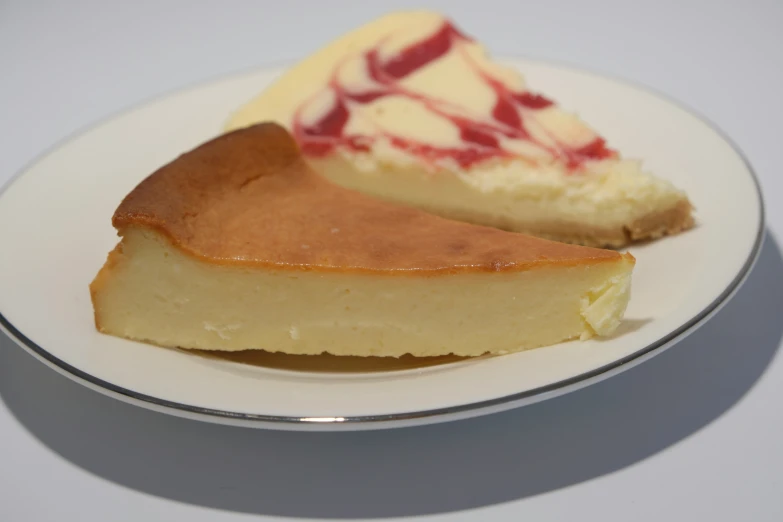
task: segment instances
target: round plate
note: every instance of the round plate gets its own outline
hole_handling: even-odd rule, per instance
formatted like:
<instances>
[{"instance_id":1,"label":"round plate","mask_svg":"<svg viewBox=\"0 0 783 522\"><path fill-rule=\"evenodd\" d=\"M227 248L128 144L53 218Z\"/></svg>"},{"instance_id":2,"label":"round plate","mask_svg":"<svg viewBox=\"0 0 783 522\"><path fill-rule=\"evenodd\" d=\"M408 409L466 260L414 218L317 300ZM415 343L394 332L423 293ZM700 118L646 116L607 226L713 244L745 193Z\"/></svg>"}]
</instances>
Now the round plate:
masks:
<instances>
[{"instance_id":1,"label":"round plate","mask_svg":"<svg viewBox=\"0 0 783 522\"><path fill-rule=\"evenodd\" d=\"M362 429L417 424L467 417L536 402L597 382L643 361L674 343L714 313L736 290L750 270L763 238L763 205L755 177L737 150L713 127L689 111L642 88L582 71L526 60L508 60L526 75L530 84L581 115L627 157L643 158L645 167L686 190L697 209L698 227L686 233L629 249L637 258L631 303L620 331L611 338L569 343L498 357L443 361L431 366L405 367L411 361L344 361L263 355L244 361L201 356L100 335L94 328L88 285L118 239L109 219L121 199L147 175L185 151L218 134L229 113L272 81L280 71L269 70L233 77L170 95L114 118L67 141L29 167L8 186L0 197L0 324L19 344L56 370L100 392L159 411L216 422L286 429Z\"/></svg>"}]
</instances>

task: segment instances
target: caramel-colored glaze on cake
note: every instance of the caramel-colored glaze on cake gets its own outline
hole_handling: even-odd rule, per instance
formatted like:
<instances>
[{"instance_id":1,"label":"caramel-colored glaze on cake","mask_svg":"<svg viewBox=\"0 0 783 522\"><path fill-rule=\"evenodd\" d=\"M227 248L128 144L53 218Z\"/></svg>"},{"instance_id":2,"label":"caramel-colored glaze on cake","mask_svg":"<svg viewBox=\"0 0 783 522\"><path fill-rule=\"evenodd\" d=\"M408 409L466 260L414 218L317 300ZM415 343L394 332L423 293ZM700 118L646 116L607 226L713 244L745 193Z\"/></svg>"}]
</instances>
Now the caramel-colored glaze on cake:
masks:
<instances>
[{"instance_id":1,"label":"caramel-colored glaze on cake","mask_svg":"<svg viewBox=\"0 0 783 522\"><path fill-rule=\"evenodd\" d=\"M125 198L114 215L113 224L120 231L137 226L154 228L187 253L210 263L304 270L428 275L475 272L520 271L542 266L587 264L618 260L622 254L606 250L578 247L439 218L416 209L388 203L333 184L312 171L302 159L294 139L277 124L262 123L221 136L185 154L148 177Z\"/></svg>"},{"instance_id":2,"label":"caramel-colored glaze on cake","mask_svg":"<svg viewBox=\"0 0 783 522\"><path fill-rule=\"evenodd\" d=\"M634 259L628 254L563 244L442 218L420 210L383 201L337 185L316 174L301 158L296 143L281 126L260 124L222 136L187 153L149 176L124 199L112 220L122 238L90 286L98 331L163 346L207 350L240 351L255 349L299 355L328 353L343 356L474 356L540 347L571 339L611 334L617 329L628 303Z\"/></svg>"}]
</instances>

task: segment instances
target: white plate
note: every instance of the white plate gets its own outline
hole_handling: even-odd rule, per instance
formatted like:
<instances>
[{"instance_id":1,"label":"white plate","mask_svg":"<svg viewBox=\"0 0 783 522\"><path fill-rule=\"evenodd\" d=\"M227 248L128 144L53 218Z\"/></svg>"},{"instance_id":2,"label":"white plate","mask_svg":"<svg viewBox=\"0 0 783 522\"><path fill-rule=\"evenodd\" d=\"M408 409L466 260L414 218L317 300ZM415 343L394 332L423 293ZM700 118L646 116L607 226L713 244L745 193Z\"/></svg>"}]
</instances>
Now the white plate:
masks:
<instances>
[{"instance_id":1,"label":"white plate","mask_svg":"<svg viewBox=\"0 0 783 522\"><path fill-rule=\"evenodd\" d=\"M737 289L755 261L763 235L763 209L759 188L749 167L735 148L710 125L687 110L644 89L586 72L527 60L512 60L534 86L582 115L628 157L644 158L646 167L686 189L697 209L698 228L681 235L630 249L637 258L632 299L621 333L609 339L570 343L509 355L399 371L340 373L297 371L212 359L105 336L94 330L88 285L117 239L109 220L120 199L154 169L218 133L228 114L278 75L278 69L233 77L179 92L123 114L70 139L42 157L7 186L0 201L0 324L21 346L58 371L100 392L155 410L215 422L287 429L364 429L425 423L468 417L540 401L604 379L660 353L714 313Z\"/></svg>"}]
</instances>

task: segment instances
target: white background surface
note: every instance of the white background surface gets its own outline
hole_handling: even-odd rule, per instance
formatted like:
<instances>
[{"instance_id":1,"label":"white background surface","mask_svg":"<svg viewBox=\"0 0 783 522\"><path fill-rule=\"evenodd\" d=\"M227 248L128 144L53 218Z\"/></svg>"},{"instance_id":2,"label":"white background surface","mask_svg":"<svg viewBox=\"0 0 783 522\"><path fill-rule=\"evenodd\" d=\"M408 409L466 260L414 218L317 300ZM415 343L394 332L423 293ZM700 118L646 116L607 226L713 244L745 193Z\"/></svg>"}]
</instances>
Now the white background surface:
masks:
<instances>
[{"instance_id":1,"label":"white background surface","mask_svg":"<svg viewBox=\"0 0 783 522\"><path fill-rule=\"evenodd\" d=\"M735 299L700 331L664 354L617 377L571 395L504 414L436 426L367 433L286 433L214 426L157 414L102 397L54 373L2 337L0 352L0 521L44 520L157 521L222 521L306 518L368 518L421 515L430 520L726 520L778 521L783 519L783 407L783 363L776 355L783 337L783 259L778 241L783 236L780 123L783 119L783 5L779 1L721 2L488 2L418 2L443 9L500 55L520 54L574 64L646 84L696 109L721 127L744 150L759 175L766 194L770 235L755 271ZM0 184L44 150L76 130L151 97L225 74L300 57L337 35L394 7L394 2L175 2L0 2Z\"/></svg>"}]
</instances>

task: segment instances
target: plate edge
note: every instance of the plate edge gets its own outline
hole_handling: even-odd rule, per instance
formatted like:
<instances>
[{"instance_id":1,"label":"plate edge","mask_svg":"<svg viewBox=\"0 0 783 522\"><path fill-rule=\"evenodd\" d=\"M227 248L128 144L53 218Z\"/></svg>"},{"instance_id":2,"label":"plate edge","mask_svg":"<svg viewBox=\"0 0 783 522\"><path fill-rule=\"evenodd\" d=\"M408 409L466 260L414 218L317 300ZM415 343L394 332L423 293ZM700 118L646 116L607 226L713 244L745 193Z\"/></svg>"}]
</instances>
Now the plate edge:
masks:
<instances>
[{"instance_id":1,"label":"plate edge","mask_svg":"<svg viewBox=\"0 0 783 522\"><path fill-rule=\"evenodd\" d=\"M151 396L118 386L78 369L53 355L24 335L0 312L0 329L24 349L71 379L90 388L134 404L169 413L217 422L231 423L280 429L304 429L318 427L322 429L367 429L359 426L371 425L377 428L390 427L394 425L454 420L471 412L477 414L489 410L509 409L562 395L602 380L644 361L670 347L719 311L734 295L748 277L759 256L766 234L766 215L763 195L758 177L751 163L736 143L717 125L697 111L666 94L646 85L607 73L594 71L581 66L534 58L506 56L500 57L500 61L527 60L562 69L576 71L615 81L648 93L665 100L699 120L728 143L743 162L751 176L759 205L759 223L753 245L745 262L730 284L704 309L678 328L655 342L619 360L561 381L529 390L488 400L440 408L410 412L344 417L300 417L234 412L190 405ZM114 112L106 117L77 129L44 150L25 165L0 188L0 197L34 165L67 143L101 125L130 112L172 96L216 82L259 72L263 69L283 66L292 62L288 61L221 76L159 94Z\"/></svg>"}]
</instances>

